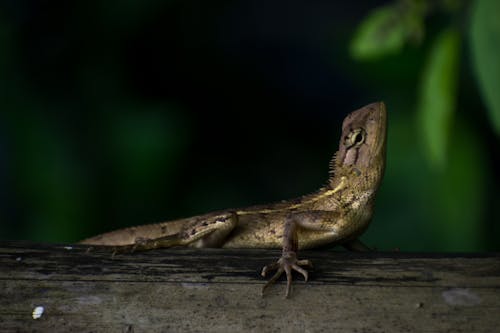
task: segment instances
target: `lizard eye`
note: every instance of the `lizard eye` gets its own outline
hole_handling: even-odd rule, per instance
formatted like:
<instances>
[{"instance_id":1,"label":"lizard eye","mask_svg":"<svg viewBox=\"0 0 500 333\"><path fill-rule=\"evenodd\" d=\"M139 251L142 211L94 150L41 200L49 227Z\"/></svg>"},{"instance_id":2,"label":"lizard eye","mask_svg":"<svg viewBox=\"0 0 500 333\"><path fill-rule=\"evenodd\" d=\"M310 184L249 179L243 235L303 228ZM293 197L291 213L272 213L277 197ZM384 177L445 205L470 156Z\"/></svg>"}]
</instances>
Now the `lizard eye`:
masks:
<instances>
[{"instance_id":1,"label":"lizard eye","mask_svg":"<svg viewBox=\"0 0 500 333\"><path fill-rule=\"evenodd\" d=\"M349 134L348 141L351 146L357 146L362 144L365 140L365 132L361 129L358 129L354 130Z\"/></svg>"}]
</instances>

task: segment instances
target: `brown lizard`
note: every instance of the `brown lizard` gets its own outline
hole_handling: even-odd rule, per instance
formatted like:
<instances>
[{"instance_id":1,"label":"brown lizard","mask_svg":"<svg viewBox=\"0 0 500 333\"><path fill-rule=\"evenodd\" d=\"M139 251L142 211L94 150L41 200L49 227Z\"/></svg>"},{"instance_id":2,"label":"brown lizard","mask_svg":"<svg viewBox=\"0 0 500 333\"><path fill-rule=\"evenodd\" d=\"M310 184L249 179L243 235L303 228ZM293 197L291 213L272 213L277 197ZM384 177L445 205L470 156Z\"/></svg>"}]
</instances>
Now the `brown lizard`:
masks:
<instances>
[{"instance_id":1,"label":"brown lizard","mask_svg":"<svg viewBox=\"0 0 500 333\"><path fill-rule=\"evenodd\" d=\"M369 250L358 238L367 227L372 217L375 196L383 176L385 164L386 138L386 110L383 102L377 102L366 106L351 113L344 119L339 147L331 162L329 183L315 193L290 200L268 205L220 211L183 219L116 230L84 240L81 244L115 246L116 252L127 252L137 250L146 250L172 246L239 248L282 248L282 257L276 262L262 268L262 277L270 270L278 270L264 287L262 292L285 272L287 277L286 298L289 294L292 280L291 271L294 270L302 274L307 282L308 272L300 266L311 266L310 260L297 260L297 250L311 248L327 244L340 244L351 250Z\"/></svg>"}]
</instances>

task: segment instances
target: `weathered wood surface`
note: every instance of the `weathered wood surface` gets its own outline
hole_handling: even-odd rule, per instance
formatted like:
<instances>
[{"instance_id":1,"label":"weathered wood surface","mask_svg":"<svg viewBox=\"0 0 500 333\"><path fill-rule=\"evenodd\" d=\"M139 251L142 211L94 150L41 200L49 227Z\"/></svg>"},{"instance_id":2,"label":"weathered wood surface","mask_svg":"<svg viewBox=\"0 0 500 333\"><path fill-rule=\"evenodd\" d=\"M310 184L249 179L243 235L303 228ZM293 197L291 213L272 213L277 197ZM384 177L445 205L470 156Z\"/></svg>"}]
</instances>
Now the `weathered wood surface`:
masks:
<instances>
[{"instance_id":1,"label":"weathered wood surface","mask_svg":"<svg viewBox=\"0 0 500 333\"><path fill-rule=\"evenodd\" d=\"M235 332L239 331L276 332L500 332L500 254L454 254L356 253L325 251L303 251L299 257L313 260L315 267L307 284L297 279L290 299L283 299L284 283L272 287L264 298L260 293L265 280L258 275L262 266L275 260L281 252L265 250L205 250L175 249L111 256L109 250L97 249L87 254L82 246L48 245L18 242L1 242L0 250L0 332L177 332L182 331L205 332ZM32 310L41 305L45 311L39 319L32 319Z\"/></svg>"}]
</instances>

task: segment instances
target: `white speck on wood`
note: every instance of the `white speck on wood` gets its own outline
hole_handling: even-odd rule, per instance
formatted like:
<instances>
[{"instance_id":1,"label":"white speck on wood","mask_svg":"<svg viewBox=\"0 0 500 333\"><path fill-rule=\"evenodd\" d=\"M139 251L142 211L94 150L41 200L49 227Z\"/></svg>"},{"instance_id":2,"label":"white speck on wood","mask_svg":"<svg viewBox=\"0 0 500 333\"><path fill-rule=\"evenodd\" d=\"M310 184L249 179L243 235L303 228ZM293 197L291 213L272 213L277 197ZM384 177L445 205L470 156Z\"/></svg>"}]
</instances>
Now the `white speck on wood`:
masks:
<instances>
[{"instance_id":1,"label":"white speck on wood","mask_svg":"<svg viewBox=\"0 0 500 333\"><path fill-rule=\"evenodd\" d=\"M35 319L35 320L40 318L44 312L44 307L42 306L38 306L34 308L32 312L32 318Z\"/></svg>"}]
</instances>

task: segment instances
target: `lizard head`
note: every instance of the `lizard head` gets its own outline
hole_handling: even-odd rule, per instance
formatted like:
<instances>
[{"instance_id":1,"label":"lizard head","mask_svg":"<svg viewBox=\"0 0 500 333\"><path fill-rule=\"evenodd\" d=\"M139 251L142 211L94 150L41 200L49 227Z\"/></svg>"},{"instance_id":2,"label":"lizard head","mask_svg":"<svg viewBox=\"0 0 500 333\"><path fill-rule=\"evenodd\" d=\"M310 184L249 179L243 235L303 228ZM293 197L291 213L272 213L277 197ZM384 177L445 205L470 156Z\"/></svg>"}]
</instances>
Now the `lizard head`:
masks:
<instances>
[{"instance_id":1,"label":"lizard head","mask_svg":"<svg viewBox=\"0 0 500 333\"><path fill-rule=\"evenodd\" d=\"M332 166L334 170L331 170L335 173L338 168L364 172L375 172L379 177L378 182L382 177L385 164L386 138L387 118L385 104L382 102L376 102L363 107L351 113L344 119L342 129L342 135L340 139L339 148Z\"/></svg>"}]
</instances>

